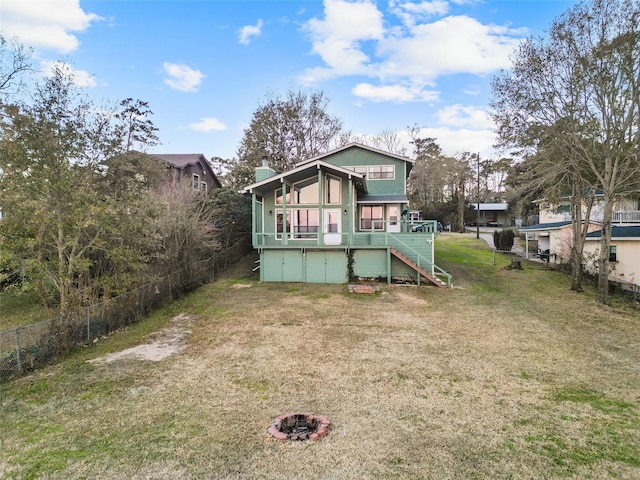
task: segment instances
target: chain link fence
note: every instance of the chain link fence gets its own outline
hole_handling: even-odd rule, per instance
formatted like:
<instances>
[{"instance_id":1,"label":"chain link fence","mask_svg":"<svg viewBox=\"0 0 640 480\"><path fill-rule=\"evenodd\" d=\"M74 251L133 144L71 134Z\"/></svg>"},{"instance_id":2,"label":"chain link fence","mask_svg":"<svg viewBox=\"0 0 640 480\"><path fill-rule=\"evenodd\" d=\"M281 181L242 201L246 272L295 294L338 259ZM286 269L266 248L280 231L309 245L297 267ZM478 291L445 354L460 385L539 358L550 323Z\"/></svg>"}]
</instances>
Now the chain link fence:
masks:
<instances>
[{"instance_id":1,"label":"chain link fence","mask_svg":"<svg viewBox=\"0 0 640 480\"><path fill-rule=\"evenodd\" d=\"M216 274L229 265L234 263L247 253L248 247L246 241L240 241L214 257L195 264L191 269L178 271L119 296L104 302L80 309L62 318L58 317L32 324L14 328L0 332L0 380L35 369L50 362L58 355L80 345L90 344L96 339L110 332L135 322L150 312L215 279Z\"/></svg>"}]
</instances>

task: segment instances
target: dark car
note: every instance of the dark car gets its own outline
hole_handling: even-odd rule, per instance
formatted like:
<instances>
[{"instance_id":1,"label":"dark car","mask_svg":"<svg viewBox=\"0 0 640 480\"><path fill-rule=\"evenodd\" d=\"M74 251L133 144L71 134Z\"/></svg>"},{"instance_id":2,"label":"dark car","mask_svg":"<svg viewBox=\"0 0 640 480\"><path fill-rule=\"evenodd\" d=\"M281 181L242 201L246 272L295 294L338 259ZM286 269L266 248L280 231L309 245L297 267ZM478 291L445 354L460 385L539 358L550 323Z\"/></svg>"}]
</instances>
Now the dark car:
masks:
<instances>
[{"instance_id":1,"label":"dark car","mask_svg":"<svg viewBox=\"0 0 640 480\"><path fill-rule=\"evenodd\" d=\"M427 224L419 224L412 226L411 232L426 232L427 230ZM438 232L442 232L443 230L443 226L441 222L437 222L437 228Z\"/></svg>"},{"instance_id":2,"label":"dark car","mask_svg":"<svg viewBox=\"0 0 640 480\"><path fill-rule=\"evenodd\" d=\"M549 262L550 252L550 250L548 249L540 251L538 254L534 255L539 258L543 261L547 263Z\"/></svg>"}]
</instances>

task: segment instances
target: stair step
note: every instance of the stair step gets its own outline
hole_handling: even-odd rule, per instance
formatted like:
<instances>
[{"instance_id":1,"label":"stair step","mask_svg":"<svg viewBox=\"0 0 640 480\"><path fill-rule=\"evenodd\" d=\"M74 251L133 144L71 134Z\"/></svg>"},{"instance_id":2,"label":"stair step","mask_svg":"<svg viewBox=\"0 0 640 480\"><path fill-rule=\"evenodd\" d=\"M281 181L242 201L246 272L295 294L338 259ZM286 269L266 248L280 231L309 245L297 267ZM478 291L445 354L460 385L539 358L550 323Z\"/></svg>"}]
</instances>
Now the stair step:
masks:
<instances>
[{"instance_id":1,"label":"stair step","mask_svg":"<svg viewBox=\"0 0 640 480\"><path fill-rule=\"evenodd\" d=\"M424 277L435 285L441 288L445 288L448 287L447 283L443 281L439 278L426 271L424 268L419 266L400 252L398 252L395 248L391 248L390 250L392 254L415 270L418 274Z\"/></svg>"}]
</instances>

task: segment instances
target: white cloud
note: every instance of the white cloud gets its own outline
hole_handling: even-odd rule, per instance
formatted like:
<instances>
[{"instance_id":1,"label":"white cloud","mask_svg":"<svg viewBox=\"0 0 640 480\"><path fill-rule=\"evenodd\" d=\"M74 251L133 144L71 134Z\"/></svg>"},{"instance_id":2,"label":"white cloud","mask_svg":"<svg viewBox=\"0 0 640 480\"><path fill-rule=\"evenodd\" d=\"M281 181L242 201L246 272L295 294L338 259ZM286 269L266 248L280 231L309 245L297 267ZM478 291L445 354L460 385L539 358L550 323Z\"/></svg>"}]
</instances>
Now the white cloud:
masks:
<instances>
[{"instance_id":1,"label":"white cloud","mask_svg":"<svg viewBox=\"0 0 640 480\"><path fill-rule=\"evenodd\" d=\"M485 109L472 106L465 106L457 104L444 107L437 112L437 116L441 124L449 126L477 129L489 129L493 127L493 123L489 115Z\"/></svg>"},{"instance_id":2,"label":"white cloud","mask_svg":"<svg viewBox=\"0 0 640 480\"><path fill-rule=\"evenodd\" d=\"M446 127L436 127L434 128L422 128L419 133L421 138L435 138L437 143L442 149L444 154L452 156L464 152L479 153L482 158L489 158L496 157L497 153L493 147L495 143L495 135L493 131L489 129L473 130L475 129L462 128L458 129ZM398 136L406 147L408 152L412 151L411 140L406 132L398 132Z\"/></svg>"},{"instance_id":3,"label":"white cloud","mask_svg":"<svg viewBox=\"0 0 640 480\"><path fill-rule=\"evenodd\" d=\"M410 27L421 21L427 20L433 16L438 15L445 15L449 10L449 2L442 0L434 0L430 1L422 1L418 2L404 1L390 1L390 7L391 11L402 20L405 25Z\"/></svg>"},{"instance_id":4,"label":"white cloud","mask_svg":"<svg viewBox=\"0 0 640 480\"><path fill-rule=\"evenodd\" d=\"M432 101L437 97L435 92L423 89L425 85L433 86L438 79L447 75L463 74L486 75L501 68L509 68L509 57L528 30L496 25L488 25L468 16L460 15L443 16L448 13L450 3L443 0L424 2L405 0L392 0L389 5L391 14L401 19L402 25L391 25L391 19L384 18L376 3L370 0L351 2L343 0L325 0L324 19L310 19L305 26L312 43L312 51L321 57L323 65L308 69L301 76L301 81L311 84L342 76L366 76L372 81L361 83L352 90L354 94L380 102L386 97L394 101ZM454 3L466 3L474 0L454 0ZM374 85L376 78L380 85Z\"/></svg>"},{"instance_id":5,"label":"white cloud","mask_svg":"<svg viewBox=\"0 0 640 480\"><path fill-rule=\"evenodd\" d=\"M94 76L83 70L79 70L75 69L70 65L64 62L58 61L42 61L41 64L44 71L44 75L48 77L52 76L55 69L59 69L62 73L71 77L74 84L80 87L96 87L96 82Z\"/></svg>"},{"instance_id":6,"label":"white cloud","mask_svg":"<svg viewBox=\"0 0 640 480\"><path fill-rule=\"evenodd\" d=\"M358 97L367 99L376 102L382 102L389 101L398 103L402 103L416 101L433 101L437 100L439 96L439 92L431 90L426 90L415 86L407 87L400 85L389 85L377 86L367 83L360 83L353 88L352 93Z\"/></svg>"},{"instance_id":7,"label":"white cloud","mask_svg":"<svg viewBox=\"0 0 640 480\"><path fill-rule=\"evenodd\" d=\"M421 79L423 81L432 81L441 76L460 73L487 74L500 68L509 66L509 57L521 40L515 36L522 34L522 30L511 30L503 26L484 25L477 20L467 16L450 16L432 23L417 25L410 30L410 34L402 37L390 37L381 43L379 53L384 58L379 68L384 75L399 75Z\"/></svg>"},{"instance_id":8,"label":"white cloud","mask_svg":"<svg viewBox=\"0 0 640 480\"><path fill-rule=\"evenodd\" d=\"M66 54L75 51L79 45L79 39L71 32L82 32L88 29L92 23L101 19L97 14L87 13L81 8L78 0L35 1L15 0L1 0L0 5L1 31L7 37L17 37L22 44L39 49L47 49Z\"/></svg>"},{"instance_id":9,"label":"white cloud","mask_svg":"<svg viewBox=\"0 0 640 480\"><path fill-rule=\"evenodd\" d=\"M202 117L199 122L189 124L189 129L196 131L203 132L207 132L225 130L227 129L226 125L222 122L212 117Z\"/></svg>"},{"instance_id":10,"label":"white cloud","mask_svg":"<svg viewBox=\"0 0 640 480\"><path fill-rule=\"evenodd\" d=\"M239 34L239 43L246 45L249 45L251 37L260 36L263 23L262 19L259 19L257 24L254 26L249 25L241 28Z\"/></svg>"},{"instance_id":11,"label":"white cloud","mask_svg":"<svg viewBox=\"0 0 640 480\"><path fill-rule=\"evenodd\" d=\"M315 71L321 73L323 77L334 76L366 73L368 69L369 55L362 50L362 42L381 39L384 33L382 14L373 2L369 1L350 2L342 0L325 0L324 7L325 19L314 18L308 21L305 27L310 36L312 43L312 51L318 54L330 69ZM313 80L313 70L308 70L305 77L309 82Z\"/></svg>"},{"instance_id":12,"label":"white cloud","mask_svg":"<svg viewBox=\"0 0 640 480\"><path fill-rule=\"evenodd\" d=\"M164 62L163 67L168 77L164 78L164 83L173 89L184 92L193 92L197 91L200 84L206 76L198 70L194 70L186 65L176 64Z\"/></svg>"}]
</instances>

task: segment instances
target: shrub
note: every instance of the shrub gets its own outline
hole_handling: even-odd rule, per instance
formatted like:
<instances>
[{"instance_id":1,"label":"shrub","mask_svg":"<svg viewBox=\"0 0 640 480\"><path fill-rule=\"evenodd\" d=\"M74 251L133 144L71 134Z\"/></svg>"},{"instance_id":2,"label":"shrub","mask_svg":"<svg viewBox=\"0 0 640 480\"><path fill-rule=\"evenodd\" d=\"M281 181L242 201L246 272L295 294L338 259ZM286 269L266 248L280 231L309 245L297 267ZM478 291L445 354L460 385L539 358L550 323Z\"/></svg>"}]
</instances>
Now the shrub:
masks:
<instances>
[{"instance_id":1,"label":"shrub","mask_svg":"<svg viewBox=\"0 0 640 480\"><path fill-rule=\"evenodd\" d=\"M497 250L504 251L511 251L514 244L514 234L513 230L509 229L504 229L501 231L495 230L493 234L494 245Z\"/></svg>"}]
</instances>

